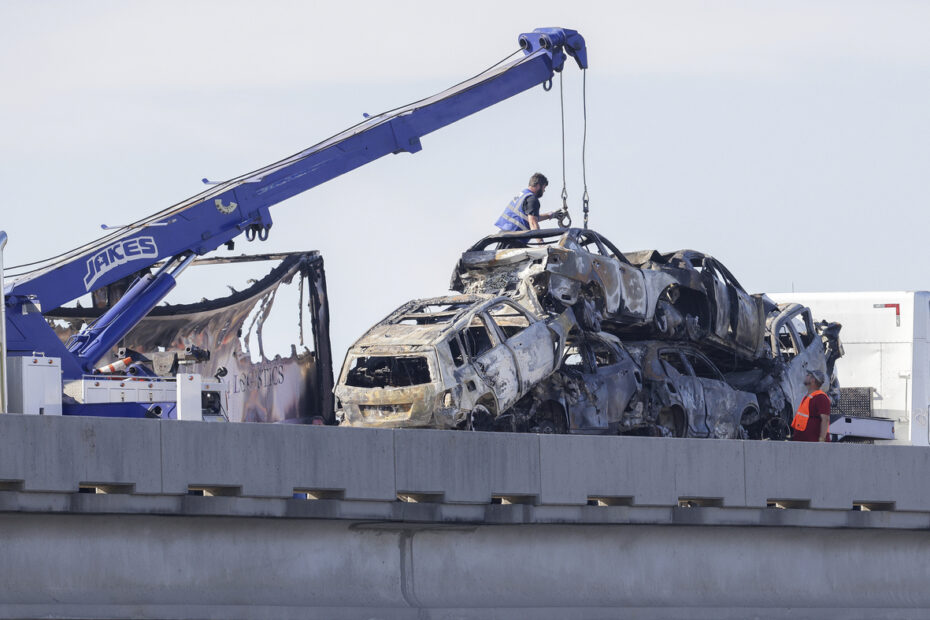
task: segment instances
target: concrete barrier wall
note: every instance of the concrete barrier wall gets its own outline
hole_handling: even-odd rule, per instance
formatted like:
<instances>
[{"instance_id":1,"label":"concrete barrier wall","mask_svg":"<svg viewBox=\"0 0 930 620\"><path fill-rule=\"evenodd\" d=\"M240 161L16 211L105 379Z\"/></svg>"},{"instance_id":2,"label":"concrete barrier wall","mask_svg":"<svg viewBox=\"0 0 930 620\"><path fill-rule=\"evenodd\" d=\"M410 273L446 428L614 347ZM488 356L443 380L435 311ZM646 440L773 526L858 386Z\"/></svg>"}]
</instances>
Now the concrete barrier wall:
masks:
<instances>
[{"instance_id":1,"label":"concrete barrier wall","mask_svg":"<svg viewBox=\"0 0 930 620\"><path fill-rule=\"evenodd\" d=\"M892 446L796 444L743 441L525 435L62 417L0 415L0 617L64 617L465 619L662 618L909 618L930 616L926 566L930 551L930 495L926 478L930 449Z\"/></svg>"},{"instance_id":2,"label":"concrete barrier wall","mask_svg":"<svg viewBox=\"0 0 930 620\"><path fill-rule=\"evenodd\" d=\"M889 512L930 512L930 449L918 447L656 438L567 436L416 430L383 430L291 425L229 424L171 421L16 415L0 415L0 490L34 493L73 493L83 486L97 486L110 492L144 496L185 496L190 489L206 489L208 494L249 498L283 499L307 490L319 497L359 502L395 502L399 496L449 505L486 505L494 501L540 507L580 507L594 500L611 506L675 507L685 499L698 506L759 509L776 499L784 505L815 510L851 510L856 504Z\"/></svg>"},{"instance_id":3,"label":"concrete barrier wall","mask_svg":"<svg viewBox=\"0 0 930 620\"><path fill-rule=\"evenodd\" d=\"M859 530L844 530L826 536L824 531L775 528L541 525L436 527L319 520L206 519L193 517L76 515L4 515L0 515L0 617L321 618L405 619L616 618L920 618L930 613L930 590L926 586L926 559L930 553L930 532L875 531L864 538Z\"/></svg>"}]
</instances>

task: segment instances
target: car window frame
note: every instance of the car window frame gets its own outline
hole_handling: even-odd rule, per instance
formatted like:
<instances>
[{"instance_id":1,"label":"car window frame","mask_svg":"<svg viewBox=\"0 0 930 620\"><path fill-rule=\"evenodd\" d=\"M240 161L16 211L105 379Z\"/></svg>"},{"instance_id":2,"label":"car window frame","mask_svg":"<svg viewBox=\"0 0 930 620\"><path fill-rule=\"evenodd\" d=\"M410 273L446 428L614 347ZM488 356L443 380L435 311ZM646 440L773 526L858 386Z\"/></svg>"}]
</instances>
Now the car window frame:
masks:
<instances>
[{"instance_id":1,"label":"car window frame","mask_svg":"<svg viewBox=\"0 0 930 620\"><path fill-rule=\"evenodd\" d=\"M477 318L481 320L489 334L489 338L491 342L491 347L481 353L476 354L468 349L467 342L464 338L465 352L469 359L473 360L478 359L500 345L503 341L498 333L498 328L496 324L488 318L484 311L474 313L469 319L463 329L467 329L471 327L471 322Z\"/></svg>"},{"instance_id":2,"label":"car window frame","mask_svg":"<svg viewBox=\"0 0 930 620\"><path fill-rule=\"evenodd\" d=\"M688 364L694 377L698 379L711 379L726 383L726 381L721 371L708 358L698 351L689 349L681 351L682 356ZM703 377L698 375L689 357L690 355L704 363L717 375L713 377Z\"/></svg>"},{"instance_id":3,"label":"car window frame","mask_svg":"<svg viewBox=\"0 0 930 620\"><path fill-rule=\"evenodd\" d=\"M566 346L566 350L563 354L559 363L560 368L564 368L565 361L569 354L567 349L574 347L578 349L578 354L581 358L582 364L580 371L577 367L572 366L567 368L568 371L589 375L593 374L594 364L590 350L587 346L587 340L582 342L569 345Z\"/></svg>"},{"instance_id":4,"label":"car window frame","mask_svg":"<svg viewBox=\"0 0 930 620\"><path fill-rule=\"evenodd\" d=\"M802 307L800 311L793 315L788 319L788 323L790 323L796 334L798 343L802 345L797 354L799 355L813 345L818 336L810 309L806 307ZM794 324L794 318L800 318L807 331L810 341L806 343Z\"/></svg>"},{"instance_id":5,"label":"car window frame","mask_svg":"<svg viewBox=\"0 0 930 620\"><path fill-rule=\"evenodd\" d=\"M484 309L480 313L488 318L493 325L498 337L500 341L498 344L505 343L512 338L517 337L532 327L536 321L536 318L526 310L510 300L500 299L490 304ZM491 314L491 310L501 305L506 306L525 318L528 324L519 332L511 336L507 336L502 327L494 320L494 316Z\"/></svg>"},{"instance_id":6,"label":"car window frame","mask_svg":"<svg viewBox=\"0 0 930 620\"><path fill-rule=\"evenodd\" d=\"M585 343L588 345L590 362L594 371L596 372L604 368L615 366L620 363L620 359L613 346L609 343L596 338L585 339ZM613 359L613 361L602 366L598 365L596 352L593 350L595 346L599 346L607 350Z\"/></svg>"},{"instance_id":7,"label":"car window frame","mask_svg":"<svg viewBox=\"0 0 930 620\"><path fill-rule=\"evenodd\" d=\"M806 348L802 349L799 345L802 344L800 337L795 328L792 320L797 314L797 312L786 317L781 322L776 322L773 328L771 336L772 341L770 345L774 348L773 354L786 361L789 362L799 356ZM794 355L789 357L783 350L779 335L782 327L787 327L790 336L792 340L795 351Z\"/></svg>"},{"instance_id":8,"label":"car window frame","mask_svg":"<svg viewBox=\"0 0 930 620\"><path fill-rule=\"evenodd\" d=\"M462 331L468 327L454 331L446 340L446 344L449 348L450 356L453 363L453 368L457 369L466 366L472 358L468 351L463 338ZM455 341L460 351L462 359L462 364L456 364L451 345L452 341Z\"/></svg>"},{"instance_id":9,"label":"car window frame","mask_svg":"<svg viewBox=\"0 0 930 620\"><path fill-rule=\"evenodd\" d=\"M657 350L656 353L658 359L663 365L663 369L665 369L665 364L672 364L661 357L663 354L669 352L677 355L685 368L686 373L681 373L678 369L673 366L671 367L681 376L695 378L697 377L687 360L682 353L680 349L674 348L663 348Z\"/></svg>"},{"instance_id":10,"label":"car window frame","mask_svg":"<svg viewBox=\"0 0 930 620\"><path fill-rule=\"evenodd\" d=\"M582 231L576 236L575 241L576 245L582 250L590 254L598 256L602 258L610 258L611 256L603 245L599 236L592 231ZM586 246L591 241L593 241L598 251L595 253L588 250Z\"/></svg>"},{"instance_id":11,"label":"car window frame","mask_svg":"<svg viewBox=\"0 0 930 620\"><path fill-rule=\"evenodd\" d=\"M737 290L745 292L743 287L735 277L724 265L714 258L707 257L705 260L713 263L715 269L720 275L724 282L736 288Z\"/></svg>"},{"instance_id":12,"label":"car window frame","mask_svg":"<svg viewBox=\"0 0 930 620\"><path fill-rule=\"evenodd\" d=\"M611 252L610 257L628 265L633 265L620 250L609 240L599 234L595 233L606 249Z\"/></svg>"}]
</instances>

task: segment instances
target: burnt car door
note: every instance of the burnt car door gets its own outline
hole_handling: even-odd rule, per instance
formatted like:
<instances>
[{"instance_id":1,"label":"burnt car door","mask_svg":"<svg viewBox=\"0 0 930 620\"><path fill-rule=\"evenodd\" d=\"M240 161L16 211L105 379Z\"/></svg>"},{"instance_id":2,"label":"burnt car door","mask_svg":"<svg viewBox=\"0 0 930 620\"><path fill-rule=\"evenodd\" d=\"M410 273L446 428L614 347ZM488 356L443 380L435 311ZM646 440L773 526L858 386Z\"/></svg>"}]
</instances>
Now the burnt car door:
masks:
<instances>
[{"instance_id":1,"label":"burnt car door","mask_svg":"<svg viewBox=\"0 0 930 620\"><path fill-rule=\"evenodd\" d=\"M691 263L701 274L701 279L711 304L712 319L711 330L714 336L723 341L730 341L731 319L731 311L730 296L727 285L716 272L711 261L706 256L691 258Z\"/></svg>"},{"instance_id":2,"label":"burnt car door","mask_svg":"<svg viewBox=\"0 0 930 620\"><path fill-rule=\"evenodd\" d=\"M598 396L597 403L599 410L597 414L600 423L609 425L618 423L630 402L640 389L642 381L640 371L628 353L619 346L595 338L587 341L591 361L593 362L594 374L591 380Z\"/></svg>"},{"instance_id":3,"label":"burnt car door","mask_svg":"<svg viewBox=\"0 0 930 620\"><path fill-rule=\"evenodd\" d=\"M670 348L663 348L658 350L658 356L666 376L665 385L658 388L668 390L673 396L670 401L678 400L684 409L686 428L684 436L705 436L707 427L705 419L706 409L704 403L704 396L703 387L694 375L678 349Z\"/></svg>"},{"instance_id":4,"label":"burnt car door","mask_svg":"<svg viewBox=\"0 0 930 620\"><path fill-rule=\"evenodd\" d=\"M639 321L645 320L649 312L650 307L656 300L648 298L644 275L641 269L631 264L622 252L607 239L600 235L596 235L592 230L591 234L596 236L600 242L601 251L612 260L616 262L620 275L620 283L622 308L620 314L627 318Z\"/></svg>"},{"instance_id":5,"label":"burnt car door","mask_svg":"<svg viewBox=\"0 0 930 620\"><path fill-rule=\"evenodd\" d=\"M707 359L696 351L688 351L683 353L703 391L703 398L705 410L702 429L704 436L723 438L735 437L738 430L742 403L737 400L735 391L726 381L718 369Z\"/></svg>"},{"instance_id":6,"label":"burnt car door","mask_svg":"<svg viewBox=\"0 0 930 620\"><path fill-rule=\"evenodd\" d=\"M581 231L577 237L578 247L587 255L592 270L597 274L589 279L601 281L605 298L605 312L618 318L641 319L646 316L646 301L644 297L644 277L639 270L620 258L622 254L616 251L616 257L604 246L599 236L593 231Z\"/></svg>"},{"instance_id":7,"label":"burnt car door","mask_svg":"<svg viewBox=\"0 0 930 620\"><path fill-rule=\"evenodd\" d=\"M483 314L477 314L471 318L467 328L463 330L462 335L467 353L478 375L493 395L498 404L498 413L510 407L522 393L520 387L513 354L501 341Z\"/></svg>"},{"instance_id":8,"label":"burnt car door","mask_svg":"<svg viewBox=\"0 0 930 620\"><path fill-rule=\"evenodd\" d=\"M534 319L529 313L512 303L502 301L491 308L489 312L490 319L497 328L504 345L512 354L519 382L521 394L546 377L555 369L557 343L544 322Z\"/></svg>"},{"instance_id":9,"label":"burnt car door","mask_svg":"<svg viewBox=\"0 0 930 620\"><path fill-rule=\"evenodd\" d=\"M806 392L803 382L809 370L818 370L826 375L826 360L821 338L817 336L809 308L795 304L789 304L782 309L770 326L770 342L776 362L781 369L779 376L779 384L791 405L791 413L795 412Z\"/></svg>"},{"instance_id":10,"label":"burnt car door","mask_svg":"<svg viewBox=\"0 0 930 620\"><path fill-rule=\"evenodd\" d=\"M458 402L458 407L466 412L471 410L484 391L479 389L479 385L484 385L484 380L478 373L474 363L468 363L467 348L463 343L467 340L467 328L459 332L453 333L446 342L452 364L453 381L456 387L452 388Z\"/></svg>"},{"instance_id":11,"label":"burnt car door","mask_svg":"<svg viewBox=\"0 0 930 620\"><path fill-rule=\"evenodd\" d=\"M723 281L728 293L731 334L735 343L753 357L757 357L761 352L765 331L765 318L764 303L760 295L751 295L747 293L728 269L715 259L710 259L717 278Z\"/></svg>"},{"instance_id":12,"label":"burnt car door","mask_svg":"<svg viewBox=\"0 0 930 620\"><path fill-rule=\"evenodd\" d=\"M718 338L744 353L748 357L756 357L760 351L764 335L764 312L762 298L749 295L730 272L719 261L707 256L693 260L699 263L705 289L711 298L714 317L712 330Z\"/></svg>"},{"instance_id":13,"label":"burnt car door","mask_svg":"<svg viewBox=\"0 0 930 620\"><path fill-rule=\"evenodd\" d=\"M594 339L584 339L574 348L577 353L566 356L565 362L568 376L572 378L570 393L566 394L565 403L570 422L570 428L574 431L602 431L607 429L610 422L619 420L620 411L611 415L612 397L619 391L621 378L617 372L619 361L616 353L604 343Z\"/></svg>"},{"instance_id":14,"label":"burnt car door","mask_svg":"<svg viewBox=\"0 0 930 620\"><path fill-rule=\"evenodd\" d=\"M571 432L604 432L612 428L614 433L630 402L638 393L642 386L642 375L637 364L621 346L605 340L600 336L587 335L584 339L573 342L567 347L560 366L562 402L567 413Z\"/></svg>"},{"instance_id":15,"label":"burnt car door","mask_svg":"<svg viewBox=\"0 0 930 620\"><path fill-rule=\"evenodd\" d=\"M603 413L604 405L607 399L607 388L603 380L598 379L593 353L588 342L582 341L567 347L561 366L563 403L565 407L570 431L589 431L607 429L607 416Z\"/></svg>"}]
</instances>

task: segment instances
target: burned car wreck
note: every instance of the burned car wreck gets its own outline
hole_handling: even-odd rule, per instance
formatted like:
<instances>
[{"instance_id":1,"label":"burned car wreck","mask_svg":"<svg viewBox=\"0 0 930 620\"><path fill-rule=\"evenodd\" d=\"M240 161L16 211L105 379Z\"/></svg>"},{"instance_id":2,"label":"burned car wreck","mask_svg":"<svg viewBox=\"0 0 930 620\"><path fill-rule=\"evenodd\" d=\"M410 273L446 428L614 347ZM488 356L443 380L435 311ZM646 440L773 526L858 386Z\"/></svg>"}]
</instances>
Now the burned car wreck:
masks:
<instances>
[{"instance_id":1,"label":"burned car wreck","mask_svg":"<svg viewBox=\"0 0 930 620\"><path fill-rule=\"evenodd\" d=\"M642 275L614 246L592 230L571 229L542 229L528 232L506 233L486 237L463 253L453 273L450 288L459 292L507 294L538 315L579 304L586 306L587 314L579 312L579 318L587 329L598 331L599 321L609 317L627 323L642 323L652 319Z\"/></svg>"},{"instance_id":2,"label":"burned car wreck","mask_svg":"<svg viewBox=\"0 0 930 620\"><path fill-rule=\"evenodd\" d=\"M787 435L790 422L806 392L803 386L803 380L809 371L816 370L828 378L829 384L822 387L835 404L839 396L839 383L835 374L835 362L843 353L839 335L841 325L824 321L815 324L809 308L795 303L774 305L768 314L765 333L765 356L754 368L726 373L726 378L731 384L753 392L757 395L760 406L756 416L745 418L743 424L750 438L784 439Z\"/></svg>"},{"instance_id":3,"label":"burned car wreck","mask_svg":"<svg viewBox=\"0 0 930 620\"><path fill-rule=\"evenodd\" d=\"M765 308L762 296L748 294L725 266L711 256L691 250L662 254L655 251L622 253L606 238L593 230L570 228L499 234L486 237L463 253L453 273L450 287L458 292L506 294L540 316L568 305L574 308L580 325L591 331L607 331L623 338L650 336L673 339L686 339L742 360L753 360L762 355Z\"/></svg>"},{"instance_id":4,"label":"burned car wreck","mask_svg":"<svg viewBox=\"0 0 930 620\"><path fill-rule=\"evenodd\" d=\"M558 371L537 385L508 412L500 418L499 428L512 427L506 430L543 433L615 434L629 427L629 420L641 418L643 406L639 399L643 384L640 366L630 355L616 337L605 333L594 334L575 330L570 336Z\"/></svg>"},{"instance_id":5,"label":"burned car wreck","mask_svg":"<svg viewBox=\"0 0 930 620\"><path fill-rule=\"evenodd\" d=\"M759 406L755 395L732 386L717 367L706 356L693 346L665 341L626 342L627 348L642 366L645 388L642 397L642 418L631 418L623 430L634 430L638 428L657 429L660 434L674 437L739 438L745 436L741 426L744 420L754 420L758 416Z\"/></svg>"},{"instance_id":6,"label":"burned car wreck","mask_svg":"<svg viewBox=\"0 0 930 620\"><path fill-rule=\"evenodd\" d=\"M723 264L712 256L692 250L684 250L663 254L653 251L627 253L626 257L647 275L645 281L665 286L664 279L649 274L661 274L674 280L677 284L670 289L666 287L657 322L663 335L687 336L691 340L744 360L754 360L763 355L763 336L766 313L765 302L762 295L749 295Z\"/></svg>"},{"instance_id":7,"label":"burned car wreck","mask_svg":"<svg viewBox=\"0 0 930 620\"><path fill-rule=\"evenodd\" d=\"M515 431L543 433L622 434L657 436L715 438L737 438L745 436L741 425L743 420L757 420L759 407L756 395L732 387L710 360L694 347L667 341L641 341L623 342L609 334L578 333L571 336L560 369L538 385L503 417L512 419Z\"/></svg>"},{"instance_id":8,"label":"burned car wreck","mask_svg":"<svg viewBox=\"0 0 930 620\"><path fill-rule=\"evenodd\" d=\"M535 385L555 371L560 363L567 336L575 322L569 311L541 320L508 298L491 295L464 295L410 301L398 309L372 328L349 349L335 390L341 423L350 426L492 429L499 415L507 410Z\"/></svg>"}]
</instances>

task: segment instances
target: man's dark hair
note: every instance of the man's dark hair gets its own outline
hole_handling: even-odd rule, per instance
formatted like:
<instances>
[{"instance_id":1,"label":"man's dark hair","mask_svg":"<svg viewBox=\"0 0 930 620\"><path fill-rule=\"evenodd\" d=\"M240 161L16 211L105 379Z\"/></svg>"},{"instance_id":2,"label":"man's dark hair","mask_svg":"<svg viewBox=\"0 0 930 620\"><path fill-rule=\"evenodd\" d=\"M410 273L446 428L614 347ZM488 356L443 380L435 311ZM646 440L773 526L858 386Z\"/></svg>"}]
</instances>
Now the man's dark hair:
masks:
<instances>
[{"instance_id":1,"label":"man's dark hair","mask_svg":"<svg viewBox=\"0 0 930 620\"><path fill-rule=\"evenodd\" d=\"M549 184L548 180L544 174L537 172L532 175L529 180L528 187L531 187L535 185L547 186Z\"/></svg>"}]
</instances>

